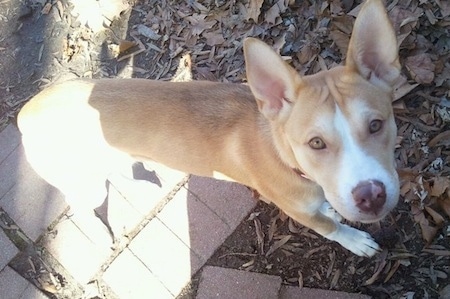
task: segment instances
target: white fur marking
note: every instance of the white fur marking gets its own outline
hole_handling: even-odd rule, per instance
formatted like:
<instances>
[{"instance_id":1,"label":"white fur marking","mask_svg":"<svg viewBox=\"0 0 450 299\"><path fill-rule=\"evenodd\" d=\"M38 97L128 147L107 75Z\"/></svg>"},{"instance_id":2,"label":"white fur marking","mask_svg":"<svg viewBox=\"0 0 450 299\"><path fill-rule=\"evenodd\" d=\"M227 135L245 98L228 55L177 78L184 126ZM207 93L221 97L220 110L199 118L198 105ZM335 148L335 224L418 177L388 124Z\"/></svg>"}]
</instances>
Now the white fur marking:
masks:
<instances>
[{"instance_id":1,"label":"white fur marking","mask_svg":"<svg viewBox=\"0 0 450 299\"><path fill-rule=\"evenodd\" d=\"M338 106L336 104L336 111L334 119L334 126L338 131L342 140L341 159L338 169L338 176L340 180L337 192L341 202L333 201L333 205L335 205L338 211L349 211L353 210L354 215L358 213L353 199L351 195L352 191L360 182L368 180L377 180L383 183L386 188L387 199L396 197L398 187L393 182L393 174L390 174L378 161L368 154L365 150L354 138L353 131L349 123ZM355 107L359 113L364 113L368 108L362 104L362 107ZM327 196L329 200L333 196ZM347 218L350 215L343 215Z\"/></svg>"},{"instance_id":2,"label":"white fur marking","mask_svg":"<svg viewBox=\"0 0 450 299\"><path fill-rule=\"evenodd\" d=\"M337 223L337 230L327 235L324 235L324 237L337 242L350 251L357 255L369 257L374 255L380 250L379 246L368 233L361 231L347 225Z\"/></svg>"},{"instance_id":3,"label":"white fur marking","mask_svg":"<svg viewBox=\"0 0 450 299\"><path fill-rule=\"evenodd\" d=\"M341 222L343 219L341 215L330 205L328 201L324 201L320 208L320 212L324 215L338 222Z\"/></svg>"}]
</instances>

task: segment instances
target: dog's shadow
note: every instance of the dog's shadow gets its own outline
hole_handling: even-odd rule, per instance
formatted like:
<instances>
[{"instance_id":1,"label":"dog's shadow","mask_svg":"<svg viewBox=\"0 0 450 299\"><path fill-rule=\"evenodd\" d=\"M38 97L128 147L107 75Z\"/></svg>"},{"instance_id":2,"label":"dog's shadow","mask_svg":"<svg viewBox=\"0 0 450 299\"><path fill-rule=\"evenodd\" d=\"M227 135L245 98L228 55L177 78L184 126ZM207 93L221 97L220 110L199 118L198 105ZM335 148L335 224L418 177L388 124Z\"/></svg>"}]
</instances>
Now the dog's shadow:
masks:
<instances>
[{"instance_id":1,"label":"dog's shadow","mask_svg":"<svg viewBox=\"0 0 450 299\"><path fill-rule=\"evenodd\" d=\"M156 185L161 188L162 184L155 171L154 170L150 171L144 168L143 163L141 162L137 162L132 165L132 171L133 179L138 180L143 180L148 181Z\"/></svg>"},{"instance_id":2,"label":"dog's shadow","mask_svg":"<svg viewBox=\"0 0 450 299\"><path fill-rule=\"evenodd\" d=\"M108 190L107 195L102 204L94 209L94 214L106 227L111 238L114 244L117 240L116 238L121 235L120 231L119 233L112 228L109 217L109 211L110 198L111 184L110 180L106 180L105 185L106 189ZM132 165L132 178L137 181L146 181L156 185L160 188L162 188L162 184L160 179L154 170L151 171L147 170L141 162L137 162Z\"/></svg>"}]
</instances>

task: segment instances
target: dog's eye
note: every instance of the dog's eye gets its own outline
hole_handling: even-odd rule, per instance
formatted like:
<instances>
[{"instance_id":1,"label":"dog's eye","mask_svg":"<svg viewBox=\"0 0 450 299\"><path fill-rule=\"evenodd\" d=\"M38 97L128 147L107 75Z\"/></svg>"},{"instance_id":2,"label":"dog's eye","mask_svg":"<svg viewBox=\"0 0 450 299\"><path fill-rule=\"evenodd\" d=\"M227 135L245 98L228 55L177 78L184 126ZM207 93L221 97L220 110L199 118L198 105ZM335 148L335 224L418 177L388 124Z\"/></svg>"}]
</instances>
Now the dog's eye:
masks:
<instances>
[{"instance_id":1,"label":"dog's eye","mask_svg":"<svg viewBox=\"0 0 450 299\"><path fill-rule=\"evenodd\" d=\"M369 128L369 132L372 134L377 132L381 130L382 126L382 121L380 120L374 120L370 122Z\"/></svg>"},{"instance_id":2,"label":"dog's eye","mask_svg":"<svg viewBox=\"0 0 450 299\"><path fill-rule=\"evenodd\" d=\"M308 143L311 148L317 150L324 149L326 148L326 144L325 143L322 139L318 137L314 137Z\"/></svg>"}]
</instances>

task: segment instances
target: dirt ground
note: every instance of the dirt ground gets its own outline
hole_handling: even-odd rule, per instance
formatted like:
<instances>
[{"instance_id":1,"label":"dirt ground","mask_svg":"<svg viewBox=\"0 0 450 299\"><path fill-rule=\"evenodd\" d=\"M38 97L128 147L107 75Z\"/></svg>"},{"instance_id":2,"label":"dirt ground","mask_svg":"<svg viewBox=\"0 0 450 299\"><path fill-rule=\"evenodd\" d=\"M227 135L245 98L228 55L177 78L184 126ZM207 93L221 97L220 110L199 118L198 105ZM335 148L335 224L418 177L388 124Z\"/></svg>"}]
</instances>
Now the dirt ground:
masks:
<instances>
[{"instance_id":1,"label":"dirt ground","mask_svg":"<svg viewBox=\"0 0 450 299\"><path fill-rule=\"evenodd\" d=\"M245 74L241 40L248 36L257 37L272 45L302 74L311 74L343 62L353 22L360 4L359 0L300 1L280 0L188 0L143 0L139 1L105 0L94 1L84 0L0 0L0 128L11 122L22 105L42 88L56 81L77 77L140 77L152 79L169 80L174 74L182 54L191 54L193 79L234 82L243 82ZM401 202L395 211L380 224L363 227L375 235L385 251L371 259L356 257L335 244L294 223L276 208L261 203L210 260L208 264L279 275L286 284L366 293L378 298L450 298L450 157L450 103L449 98L450 76L450 2L442 0L392 0L386 4L398 36L404 80L398 86L394 103L399 134L396 156L401 182ZM186 291L185 298L195 294L195 281Z\"/></svg>"}]
</instances>

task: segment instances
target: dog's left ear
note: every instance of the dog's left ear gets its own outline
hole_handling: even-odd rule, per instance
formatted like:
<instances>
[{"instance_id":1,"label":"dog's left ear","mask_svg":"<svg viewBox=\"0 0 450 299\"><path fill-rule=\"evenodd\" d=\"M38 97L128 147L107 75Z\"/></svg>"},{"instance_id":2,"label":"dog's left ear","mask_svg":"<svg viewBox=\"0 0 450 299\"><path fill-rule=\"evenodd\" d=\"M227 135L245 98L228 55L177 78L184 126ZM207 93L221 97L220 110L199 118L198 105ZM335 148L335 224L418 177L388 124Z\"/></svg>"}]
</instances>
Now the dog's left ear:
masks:
<instances>
[{"instance_id":1,"label":"dog's left ear","mask_svg":"<svg viewBox=\"0 0 450 299\"><path fill-rule=\"evenodd\" d=\"M382 0L367 0L361 9L355 22L347 54L346 62L346 66L356 71L365 78L373 83L377 84L380 80L390 86L393 86L400 73L400 64L398 58L398 48L396 36L392 25L389 19Z\"/></svg>"},{"instance_id":2,"label":"dog's left ear","mask_svg":"<svg viewBox=\"0 0 450 299\"><path fill-rule=\"evenodd\" d=\"M260 40L253 38L246 38L244 41L244 52L246 67L247 79L252 92L256 99L259 109L264 116L271 120L285 116L289 114L292 102L295 100L299 82L301 82L301 76L290 66L269 46Z\"/></svg>"}]
</instances>

